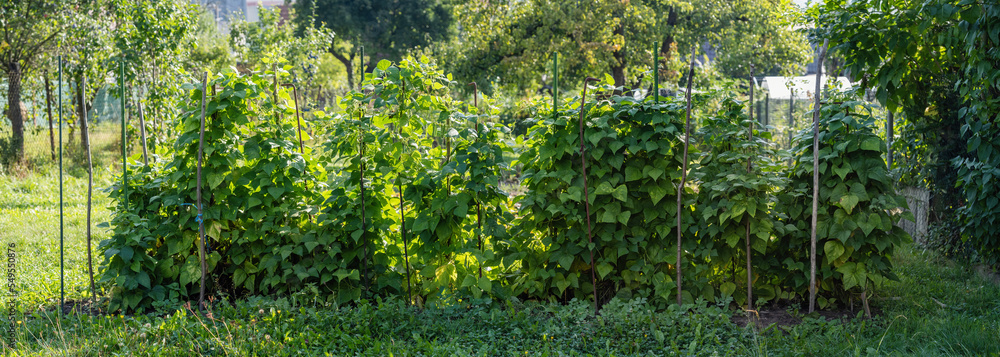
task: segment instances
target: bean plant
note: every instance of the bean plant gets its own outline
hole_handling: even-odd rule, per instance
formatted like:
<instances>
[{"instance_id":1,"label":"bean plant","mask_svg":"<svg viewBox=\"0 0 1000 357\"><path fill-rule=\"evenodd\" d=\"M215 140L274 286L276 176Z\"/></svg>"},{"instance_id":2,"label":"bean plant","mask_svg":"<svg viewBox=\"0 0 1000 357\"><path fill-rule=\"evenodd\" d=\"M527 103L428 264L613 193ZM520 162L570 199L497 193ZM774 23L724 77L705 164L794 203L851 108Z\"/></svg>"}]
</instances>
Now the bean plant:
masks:
<instances>
[{"instance_id":1,"label":"bean plant","mask_svg":"<svg viewBox=\"0 0 1000 357\"><path fill-rule=\"evenodd\" d=\"M820 296L816 299L822 308L881 284L887 279L896 279L890 260L895 248L909 239L909 235L894 224L902 218L913 219L906 209L906 200L895 192L883 156L886 151L886 143L873 132L874 122L871 108L858 101L847 101L822 105L819 127L819 159L818 166L820 187L817 234L817 283ZM810 129L799 133L792 153L795 160L789 172L790 187L783 197L779 209L789 215L783 222L794 227L780 238L771 254L784 258L783 269L789 276L782 283L793 295L803 296L808 290L809 251L812 179L813 168L812 151L813 134Z\"/></svg>"},{"instance_id":2,"label":"bean plant","mask_svg":"<svg viewBox=\"0 0 1000 357\"><path fill-rule=\"evenodd\" d=\"M774 258L767 254L775 232L784 232L784 226L776 222L780 213L775 211L776 193L784 187L786 181L781 174L782 167L770 138L770 132L761 130L747 115L743 103L729 99L723 102L723 109L716 115L706 119L699 132L704 150L693 175L698 185L699 249L695 251L699 259L698 269L711 277L713 289L718 289L718 295L705 294L705 298L711 301L732 296L739 305L747 303L746 285L748 273L754 282L754 295L760 303L774 299L776 294L769 271L762 271ZM751 254L752 272L746 272L746 254ZM747 253L747 246L753 248Z\"/></svg>"},{"instance_id":3,"label":"bean plant","mask_svg":"<svg viewBox=\"0 0 1000 357\"><path fill-rule=\"evenodd\" d=\"M524 166L522 178L528 191L520 200L520 218L515 224L518 230L517 250L521 259L523 274L515 288L517 292L543 298L589 298L593 289L589 271L595 268L600 300L605 301L616 295L648 298L661 306L673 301L676 284L671 278L676 262L675 252L676 190L681 174L684 103L674 100L658 103L637 101L632 98L615 96L576 110L557 110L528 131L528 147L518 159ZM585 121L584 135L585 139L589 197L584 197L578 122L579 109L584 111ZM586 226L588 219L593 222L593 246L588 243ZM582 202L589 200L591 213L589 218ZM592 248L595 260L591 266L589 253ZM684 244L692 249L695 245L692 239ZM685 298L692 302L692 295L686 291Z\"/></svg>"},{"instance_id":4,"label":"bean plant","mask_svg":"<svg viewBox=\"0 0 1000 357\"><path fill-rule=\"evenodd\" d=\"M203 219L208 249L207 256L210 291L227 291L234 294L291 293L308 286L328 283L336 269L327 251L326 237L315 234L311 218L321 201L323 169L315 164L308 152L300 154L293 123L276 121L277 113L293 114L288 93L281 90L275 99L268 77L276 74L256 72L249 75L229 73L216 76L207 84L211 94L207 93L202 178L196 177L201 117L201 88L193 89L185 113L179 122L172 160L165 164L134 168L127 187L114 187L110 195L120 203L111 223L114 227L113 236L99 244L104 257L102 282L114 282L112 308L131 310L158 302L186 300L197 294L202 273L197 245L199 221ZM199 217L195 193L199 181L203 190L203 214Z\"/></svg>"}]
</instances>

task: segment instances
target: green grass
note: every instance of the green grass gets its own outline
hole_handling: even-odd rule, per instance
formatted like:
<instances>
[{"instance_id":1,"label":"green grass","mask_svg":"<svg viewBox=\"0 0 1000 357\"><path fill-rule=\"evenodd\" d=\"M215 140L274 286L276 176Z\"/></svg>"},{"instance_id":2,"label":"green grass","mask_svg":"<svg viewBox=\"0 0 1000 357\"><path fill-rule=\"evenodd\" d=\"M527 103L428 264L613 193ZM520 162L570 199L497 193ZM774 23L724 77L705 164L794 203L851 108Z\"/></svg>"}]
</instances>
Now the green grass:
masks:
<instances>
[{"instance_id":1,"label":"green grass","mask_svg":"<svg viewBox=\"0 0 1000 357\"><path fill-rule=\"evenodd\" d=\"M336 306L319 303L323 297L301 294L285 299L256 298L238 301L216 301L211 320L185 309L133 316L70 314L60 318L55 309L59 294L58 172L51 167L20 177L0 176L0 244L17 243L18 258L19 309L28 315L20 315L15 346L0 343L5 356L205 355L272 356L295 355L352 355L447 356L460 355L553 356L568 355L621 356L696 355L700 356L899 355L1000 355L1000 288L967 265L950 261L933 252L920 252L909 246L902 247L894 261L900 279L876 290L871 305L882 314L871 320L830 321L790 311L804 320L796 326L773 326L760 330L739 327L728 321L736 312L715 306L676 308L653 313L643 302L612 302L597 319L591 315L589 302L563 304L508 301L471 301L454 297L445 305L415 310L394 299L353 306ZM66 291L68 299L88 298L84 236L86 175L77 165L68 165L65 201ZM94 224L108 220L110 200L101 192L95 191ZM115 169L110 160L96 168L96 187L109 187ZM0 325L7 326L7 298L2 298ZM95 243L108 237L105 230L94 228Z\"/></svg>"},{"instance_id":2,"label":"green grass","mask_svg":"<svg viewBox=\"0 0 1000 357\"><path fill-rule=\"evenodd\" d=\"M928 356L979 355L1000 356L1000 287L968 266L950 261L933 252L919 252L908 246L898 250L898 255L893 259L900 282L891 282L877 291L872 300L873 307L883 311L876 319L865 321L858 320L847 323L828 322L806 318L804 323L787 329L787 333L770 333L765 337L769 349L791 355L916 355Z\"/></svg>"},{"instance_id":3,"label":"green grass","mask_svg":"<svg viewBox=\"0 0 1000 357\"><path fill-rule=\"evenodd\" d=\"M60 288L59 273L60 220L59 211L59 188L57 170L50 170L44 174L33 174L23 179L17 179L10 176L0 176L0 231L0 244L6 246L10 243L16 244L17 262L17 281L21 294L18 300L20 307L31 311L58 302ZM86 254L86 200L87 176L66 175L64 179L64 208L65 284L66 299L78 299L90 294L86 290L88 284ZM95 189L93 198L92 229L94 247L109 236L105 230L96 228L97 223L108 221L110 212L107 208L111 203L110 198L97 189L110 186L111 173L105 168L95 168ZM95 257L95 270L100 262L99 257Z\"/></svg>"}]
</instances>

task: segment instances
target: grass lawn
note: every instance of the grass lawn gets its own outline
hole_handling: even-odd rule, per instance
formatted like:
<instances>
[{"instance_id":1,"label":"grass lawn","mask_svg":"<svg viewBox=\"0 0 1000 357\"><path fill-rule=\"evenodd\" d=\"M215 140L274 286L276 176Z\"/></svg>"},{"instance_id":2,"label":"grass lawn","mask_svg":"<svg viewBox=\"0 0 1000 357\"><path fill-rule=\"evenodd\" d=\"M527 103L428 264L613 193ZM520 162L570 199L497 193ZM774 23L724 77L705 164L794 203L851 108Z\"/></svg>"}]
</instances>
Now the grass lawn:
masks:
<instances>
[{"instance_id":1,"label":"grass lawn","mask_svg":"<svg viewBox=\"0 0 1000 357\"><path fill-rule=\"evenodd\" d=\"M694 355L698 356L761 355L977 355L1000 356L1000 285L970 267L906 245L893 260L901 280L876 290L871 303L878 316L868 321L860 318L827 320L819 315L806 315L794 307L786 310L799 324L740 327L730 320L744 313L713 305L676 307L663 311L652 311L641 301L612 301L597 318L590 314L591 305L584 301L564 305L535 302L474 300L454 298L445 305L416 310L394 299L343 306L330 305L306 294L279 299L259 298L237 301L216 301L209 317L184 309L144 315L91 315L74 312L61 317L55 308L59 294L59 254L58 177L51 167L23 177L0 176L0 244L16 243L18 258L16 277L20 293L14 325L18 326L13 345L7 331L1 328L3 356L223 355L246 356L322 355L423 356L539 356L586 355L601 356ZM74 169L66 179L66 299L88 298L85 241L86 176ZM94 225L108 220L110 202L101 191L95 191ZM111 185L111 164L97 166L96 187ZM9 327L7 313L11 299L3 296L0 326ZM108 234L95 228L95 245Z\"/></svg>"}]
</instances>

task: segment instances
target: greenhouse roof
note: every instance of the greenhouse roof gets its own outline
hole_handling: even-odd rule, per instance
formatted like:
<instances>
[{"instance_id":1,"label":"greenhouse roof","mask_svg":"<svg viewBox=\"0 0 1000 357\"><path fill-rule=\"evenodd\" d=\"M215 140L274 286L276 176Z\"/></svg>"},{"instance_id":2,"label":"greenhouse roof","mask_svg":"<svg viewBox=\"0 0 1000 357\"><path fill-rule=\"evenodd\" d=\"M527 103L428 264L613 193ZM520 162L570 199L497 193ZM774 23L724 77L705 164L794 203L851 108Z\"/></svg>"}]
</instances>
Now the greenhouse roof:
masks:
<instances>
[{"instance_id":1,"label":"greenhouse roof","mask_svg":"<svg viewBox=\"0 0 1000 357\"><path fill-rule=\"evenodd\" d=\"M761 88L768 91L771 99L781 99L788 100L793 93L795 99L808 99L813 98L815 89L815 75L808 76L790 77L771 76L763 78L760 84ZM843 90L852 88L853 86L847 77L835 77L833 85ZM822 76L823 84L826 85L831 81L831 77L827 76Z\"/></svg>"}]
</instances>

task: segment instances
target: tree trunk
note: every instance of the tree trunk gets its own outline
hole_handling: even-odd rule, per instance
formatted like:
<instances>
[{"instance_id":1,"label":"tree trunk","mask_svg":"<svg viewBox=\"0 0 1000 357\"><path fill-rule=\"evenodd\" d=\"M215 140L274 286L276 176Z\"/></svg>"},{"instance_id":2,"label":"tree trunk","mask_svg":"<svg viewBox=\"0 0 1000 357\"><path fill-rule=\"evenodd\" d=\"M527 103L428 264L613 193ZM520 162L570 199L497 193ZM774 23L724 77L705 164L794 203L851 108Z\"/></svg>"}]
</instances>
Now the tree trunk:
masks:
<instances>
[{"instance_id":1,"label":"tree trunk","mask_svg":"<svg viewBox=\"0 0 1000 357\"><path fill-rule=\"evenodd\" d=\"M348 88L354 89L354 67L353 60L355 56L353 50L348 57L336 52L331 43L330 53L341 62L345 66L345 70L348 83Z\"/></svg>"},{"instance_id":2,"label":"tree trunk","mask_svg":"<svg viewBox=\"0 0 1000 357\"><path fill-rule=\"evenodd\" d=\"M48 117L49 127L50 141L51 157L54 162L56 159L56 153L54 135L54 130L52 110L52 104L51 85L47 70L44 74L44 81L46 96L46 104Z\"/></svg>"},{"instance_id":3,"label":"tree trunk","mask_svg":"<svg viewBox=\"0 0 1000 357\"><path fill-rule=\"evenodd\" d=\"M24 152L24 121L23 114L21 110L21 76L22 76L20 64L15 61L8 65L8 92L7 99L9 108L8 113L12 128L12 139L10 143L11 147L9 152L11 156L2 158L5 162L19 162L23 160Z\"/></svg>"},{"instance_id":4,"label":"tree trunk","mask_svg":"<svg viewBox=\"0 0 1000 357\"><path fill-rule=\"evenodd\" d=\"M668 13L667 24L666 23L668 29L665 36L660 49L660 55L664 63L669 63L670 55L670 49L673 45L674 41L673 35L671 31L672 27L676 25L677 21L677 13L674 7L671 6Z\"/></svg>"},{"instance_id":5,"label":"tree trunk","mask_svg":"<svg viewBox=\"0 0 1000 357\"><path fill-rule=\"evenodd\" d=\"M615 83L615 87L624 87L626 84L625 71L627 63L625 55L625 50L624 45L613 52L614 61L611 66L611 73ZM624 29L624 25L620 24L614 29L614 34L624 37L625 36ZM614 94L620 94L620 91L616 89Z\"/></svg>"}]
</instances>

